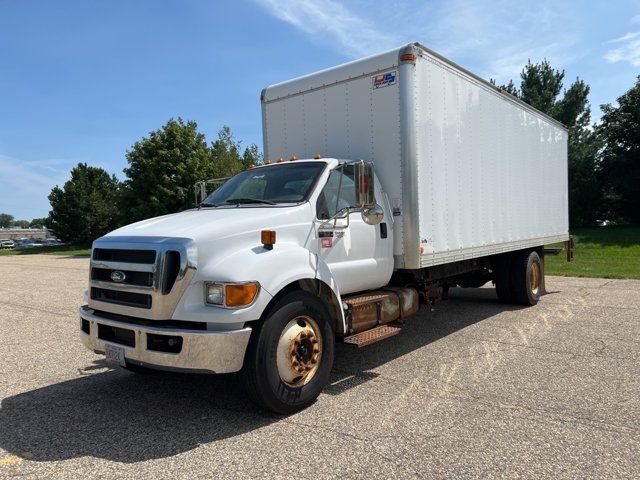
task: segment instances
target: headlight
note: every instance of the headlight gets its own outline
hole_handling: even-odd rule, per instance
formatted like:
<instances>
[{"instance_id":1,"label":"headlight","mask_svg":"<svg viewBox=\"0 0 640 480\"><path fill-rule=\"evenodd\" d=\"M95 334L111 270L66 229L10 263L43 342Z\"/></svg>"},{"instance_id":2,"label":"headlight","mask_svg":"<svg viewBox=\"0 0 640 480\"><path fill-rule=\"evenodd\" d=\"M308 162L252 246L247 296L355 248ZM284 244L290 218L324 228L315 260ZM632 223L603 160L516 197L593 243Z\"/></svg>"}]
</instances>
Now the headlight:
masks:
<instances>
[{"instance_id":1,"label":"headlight","mask_svg":"<svg viewBox=\"0 0 640 480\"><path fill-rule=\"evenodd\" d=\"M212 283L210 284L206 284L205 299L206 303L217 305L222 305L224 302L224 285L217 283Z\"/></svg>"},{"instance_id":2,"label":"headlight","mask_svg":"<svg viewBox=\"0 0 640 480\"><path fill-rule=\"evenodd\" d=\"M229 283L213 282L211 283L205 283L205 303L209 305L223 306L229 308L238 308L247 306L253 303L259 291L259 284L255 282Z\"/></svg>"}]
</instances>

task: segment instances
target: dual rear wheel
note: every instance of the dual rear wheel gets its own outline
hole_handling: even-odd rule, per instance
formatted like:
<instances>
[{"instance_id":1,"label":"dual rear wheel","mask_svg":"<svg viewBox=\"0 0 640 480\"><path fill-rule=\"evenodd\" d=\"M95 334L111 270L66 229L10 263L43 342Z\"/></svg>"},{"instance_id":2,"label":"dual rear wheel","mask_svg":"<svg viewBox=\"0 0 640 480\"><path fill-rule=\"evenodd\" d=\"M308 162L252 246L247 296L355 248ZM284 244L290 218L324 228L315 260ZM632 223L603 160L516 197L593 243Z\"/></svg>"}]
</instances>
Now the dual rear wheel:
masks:
<instances>
[{"instance_id":1,"label":"dual rear wheel","mask_svg":"<svg viewBox=\"0 0 640 480\"><path fill-rule=\"evenodd\" d=\"M537 304L544 290L544 273L543 262L539 254L534 250L525 250L503 255L494 262L494 281L498 298L505 303L525 305L531 306Z\"/></svg>"}]
</instances>

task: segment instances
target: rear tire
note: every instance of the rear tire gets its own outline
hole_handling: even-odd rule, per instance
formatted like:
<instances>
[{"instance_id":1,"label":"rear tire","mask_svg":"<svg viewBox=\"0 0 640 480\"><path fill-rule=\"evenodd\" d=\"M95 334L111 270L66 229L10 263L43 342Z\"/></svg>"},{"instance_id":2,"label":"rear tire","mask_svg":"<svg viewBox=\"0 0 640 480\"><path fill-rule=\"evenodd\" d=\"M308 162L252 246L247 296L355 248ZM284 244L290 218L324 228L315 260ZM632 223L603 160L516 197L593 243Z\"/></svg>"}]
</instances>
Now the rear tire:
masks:
<instances>
[{"instance_id":1,"label":"rear tire","mask_svg":"<svg viewBox=\"0 0 640 480\"><path fill-rule=\"evenodd\" d=\"M537 304L542 294L544 282L544 274L543 263L537 252L533 250L517 252L513 260L511 279L512 289L515 303L528 306L532 306Z\"/></svg>"},{"instance_id":2,"label":"rear tire","mask_svg":"<svg viewBox=\"0 0 640 480\"><path fill-rule=\"evenodd\" d=\"M333 364L335 338L331 319L325 307L318 298L307 292L296 291L285 295L274 307L263 321L254 327L248 347L242 372L243 383L249 397L258 405L279 414L291 414L301 410L313 403L328 382Z\"/></svg>"}]
</instances>

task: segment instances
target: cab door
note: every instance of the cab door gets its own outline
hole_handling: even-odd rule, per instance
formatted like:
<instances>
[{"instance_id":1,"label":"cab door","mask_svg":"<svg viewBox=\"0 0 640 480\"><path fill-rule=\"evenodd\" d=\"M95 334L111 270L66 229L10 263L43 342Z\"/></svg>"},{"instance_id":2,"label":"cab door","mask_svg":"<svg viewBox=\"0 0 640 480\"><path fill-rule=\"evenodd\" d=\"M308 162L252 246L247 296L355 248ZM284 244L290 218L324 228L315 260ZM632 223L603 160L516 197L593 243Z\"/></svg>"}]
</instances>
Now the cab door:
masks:
<instances>
[{"instance_id":1,"label":"cab door","mask_svg":"<svg viewBox=\"0 0 640 480\"><path fill-rule=\"evenodd\" d=\"M378 182L375 182L375 196L377 201L382 204L385 214L382 222L376 225L370 225L364 222L360 211L349 211L356 207L356 192L355 169L353 164L342 164L332 171L317 201L316 208L316 240L318 244L318 254L329 267L337 283L341 294L378 288L387 284L393 271L393 245L392 222L386 201L381 201L384 196Z\"/></svg>"}]
</instances>

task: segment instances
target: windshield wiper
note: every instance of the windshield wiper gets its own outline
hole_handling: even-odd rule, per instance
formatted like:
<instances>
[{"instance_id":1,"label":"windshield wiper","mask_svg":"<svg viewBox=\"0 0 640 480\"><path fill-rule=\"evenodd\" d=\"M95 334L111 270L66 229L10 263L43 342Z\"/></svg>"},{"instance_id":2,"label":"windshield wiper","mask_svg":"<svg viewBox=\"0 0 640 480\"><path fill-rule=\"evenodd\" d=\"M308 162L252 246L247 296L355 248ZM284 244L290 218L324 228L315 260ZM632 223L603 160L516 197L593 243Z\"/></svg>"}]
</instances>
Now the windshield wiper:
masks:
<instances>
[{"instance_id":1,"label":"windshield wiper","mask_svg":"<svg viewBox=\"0 0 640 480\"><path fill-rule=\"evenodd\" d=\"M198 207L216 207L220 205L218 204L216 204L203 202L199 204Z\"/></svg>"},{"instance_id":2,"label":"windshield wiper","mask_svg":"<svg viewBox=\"0 0 640 480\"><path fill-rule=\"evenodd\" d=\"M229 199L222 203L229 204L234 204L238 205L243 204L261 204L276 205L276 203L272 201L259 199L247 198L232 198L234 199Z\"/></svg>"}]
</instances>

